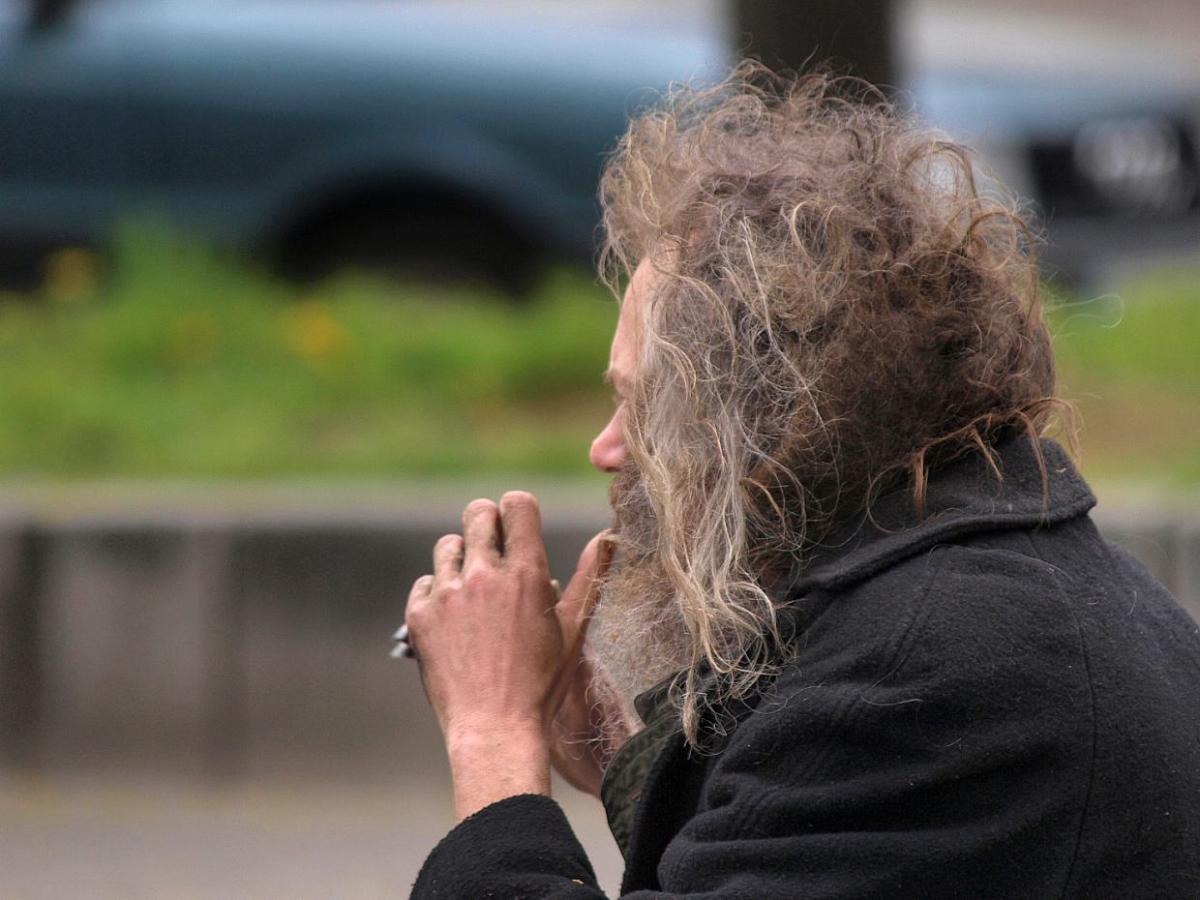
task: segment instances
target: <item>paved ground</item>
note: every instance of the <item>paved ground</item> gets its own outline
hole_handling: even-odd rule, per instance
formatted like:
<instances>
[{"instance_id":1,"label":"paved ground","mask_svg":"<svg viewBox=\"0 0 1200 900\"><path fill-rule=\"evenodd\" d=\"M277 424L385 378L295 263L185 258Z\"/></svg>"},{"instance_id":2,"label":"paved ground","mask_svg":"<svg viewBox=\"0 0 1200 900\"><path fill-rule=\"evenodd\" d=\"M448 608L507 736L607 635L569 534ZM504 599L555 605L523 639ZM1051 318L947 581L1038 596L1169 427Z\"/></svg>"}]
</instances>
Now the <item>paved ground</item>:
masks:
<instances>
[{"instance_id":1,"label":"paved ground","mask_svg":"<svg viewBox=\"0 0 1200 900\"><path fill-rule=\"evenodd\" d=\"M452 823L449 803L439 779L417 778L405 783L339 784L324 780L270 784L244 784L213 788L178 781L123 778L20 778L0 773L0 895L7 900L90 900L287 898L291 900L407 897L421 861ZM621 863L597 805L564 789L559 793L609 892L616 893Z\"/></svg>"}]
</instances>

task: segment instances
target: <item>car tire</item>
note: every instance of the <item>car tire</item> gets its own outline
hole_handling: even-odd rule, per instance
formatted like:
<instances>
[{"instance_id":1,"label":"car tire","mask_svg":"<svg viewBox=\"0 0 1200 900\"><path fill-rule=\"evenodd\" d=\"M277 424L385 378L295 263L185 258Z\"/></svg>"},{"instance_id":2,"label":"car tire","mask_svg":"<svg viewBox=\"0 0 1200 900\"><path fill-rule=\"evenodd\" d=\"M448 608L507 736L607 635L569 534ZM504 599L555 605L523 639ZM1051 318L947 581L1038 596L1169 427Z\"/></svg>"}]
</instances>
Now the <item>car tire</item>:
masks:
<instances>
[{"instance_id":1,"label":"car tire","mask_svg":"<svg viewBox=\"0 0 1200 900\"><path fill-rule=\"evenodd\" d=\"M282 272L291 279L306 282L320 280L345 271L360 271L400 281L455 286L487 286L517 297L529 291L541 266L535 246L498 216L482 208L451 199L423 197L406 203L396 202L370 206L362 205L328 212L295 231L282 245L279 261Z\"/></svg>"}]
</instances>

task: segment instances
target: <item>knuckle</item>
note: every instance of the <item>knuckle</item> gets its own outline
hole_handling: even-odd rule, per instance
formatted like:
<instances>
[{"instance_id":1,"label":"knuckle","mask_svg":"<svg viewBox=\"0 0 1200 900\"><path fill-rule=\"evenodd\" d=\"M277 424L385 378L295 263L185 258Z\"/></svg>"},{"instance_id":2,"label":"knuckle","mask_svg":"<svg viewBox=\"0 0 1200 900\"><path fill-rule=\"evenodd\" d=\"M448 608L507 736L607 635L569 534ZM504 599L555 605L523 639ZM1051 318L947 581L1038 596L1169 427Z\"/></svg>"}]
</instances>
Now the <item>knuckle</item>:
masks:
<instances>
[{"instance_id":1,"label":"knuckle","mask_svg":"<svg viewBox=\"0 0 1200 900\"><path fill-rule=\"evenodd\" d=\"M404 621L409 626L410 634L414 633L420 630L426 620L427 610L427 604L422 598L416 597L411 597L406 607Z\"/></svg>"},{"instance_id":2,"label":"knuckle","mask_svg":"<svg viewBox=\"0 0 1200 900\"><path fill-rule=\"evenodd\" d=\"M470 570L464 573L463 581L467 589L471 591L481 590L490 587L492 579L492 574L490 570L481 566L473 566Z\"/></svg>"}]
</instances>

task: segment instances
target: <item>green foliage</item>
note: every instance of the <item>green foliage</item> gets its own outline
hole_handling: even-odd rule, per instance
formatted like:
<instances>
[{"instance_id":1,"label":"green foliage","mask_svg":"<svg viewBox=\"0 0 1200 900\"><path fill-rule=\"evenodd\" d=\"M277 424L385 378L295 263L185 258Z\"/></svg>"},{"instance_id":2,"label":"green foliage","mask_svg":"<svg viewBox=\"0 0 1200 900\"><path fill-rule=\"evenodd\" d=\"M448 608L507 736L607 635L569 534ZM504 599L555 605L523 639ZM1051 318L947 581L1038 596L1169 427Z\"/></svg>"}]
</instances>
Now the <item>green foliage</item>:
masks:
<instances>
[{"instance_id":1,"label":"green foliage","mask_svg":"<svg viewBox=\"0 0 1200 900\"><path fill-rule=\"evenodd\" d=\"M423 474L481 470L580 471L586 468L586 443L606 401L599 382L615 317L615 303L583 273L557 273L519 305L499 296L404 288L351 277L306 290L291 288L160 233L138 230L122 238L108 285L70 270L95 266L85 257L56 261L42 299L4 298L0 315L0 473L37 475L112 475Z\"/></svg>"},{"instance_id":2,"label":"green foliage","mask_svg":"<svg viewBox=\"0 0 1200 900\"><path fill-rule=\"evenodd\" d=\"M1085 471L1094 477L1124 481L1150 481L1181 487L1200 486L1200 271L1179 267L1143 275L1120 286L1116 293L1088 299L1058 297L1049 314L1055 341L1062 393L1078 405L1083 421L1082 446Z\"/></svg>"},{"instance_id":3,"label":"green foliage","mask_svg":"<svg viewBox=\"0 0 1200 900\"><path fill-rule=\"evenodd\" d=\"M1093 381L1133 381L1171 391L1200 391L1200 271L1178 267L1145 275L1120 287L1120 292L1087 299L1057 297L1050 316L1060 366L1069 373Z\"/></svg>"},{"instance_id":4,"label":"green foliage","mask_svg":"<svg viewBox=\"0 0 1200 900\"><path fill-rule=\"evenodd\" d=\"M616 315L615 303L586 273L557 271L520 303L484 292L394 285L352 276L308 289L296 289L156 231L142 228L124 234L106 280L89 254L68 250L53 259L40 297L0 297L0 477L222 477L435 475L471 472L579 473L587 471L587 444L608 413L610 400L600 380ZM1102 477L1141 477L1200 485L1200 297L1194 269L1142 277L1115 295L1087 301L1060 296L1050 310L1064 392L1083 409L1085 469Z\"/></svg>"}]
</instances>

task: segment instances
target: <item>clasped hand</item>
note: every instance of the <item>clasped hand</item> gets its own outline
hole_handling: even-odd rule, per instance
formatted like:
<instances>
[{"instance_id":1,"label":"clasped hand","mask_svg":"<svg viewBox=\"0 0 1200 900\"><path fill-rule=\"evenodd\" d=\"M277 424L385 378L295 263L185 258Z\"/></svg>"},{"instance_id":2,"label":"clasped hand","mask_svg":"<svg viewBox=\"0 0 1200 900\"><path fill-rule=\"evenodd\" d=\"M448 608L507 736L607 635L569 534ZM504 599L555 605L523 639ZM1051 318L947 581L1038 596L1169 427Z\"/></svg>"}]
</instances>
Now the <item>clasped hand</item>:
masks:
<instances>
[{"instance_id":1,"label":"clasped hand","mask_svg":"<svg viewBox=\"0 0 1200 900\"><path fill-rule=\"evenodd\" d=\"M464 510L462 535L446 535L436 543L433 555L434 572L414 582L405 616L421 668L424 685L448 746L460 818L502 797L525 792L547 793L550 759L576 787L596 792L600 773L565 746L589 728L586 696L590 670L582 655L587 623L610 553L604 532L592 539L581 556L576 573L561 595L550 577L537 501L530 493L509 492L497 503L475 500Z\"/></svg>"}]
</instances>

